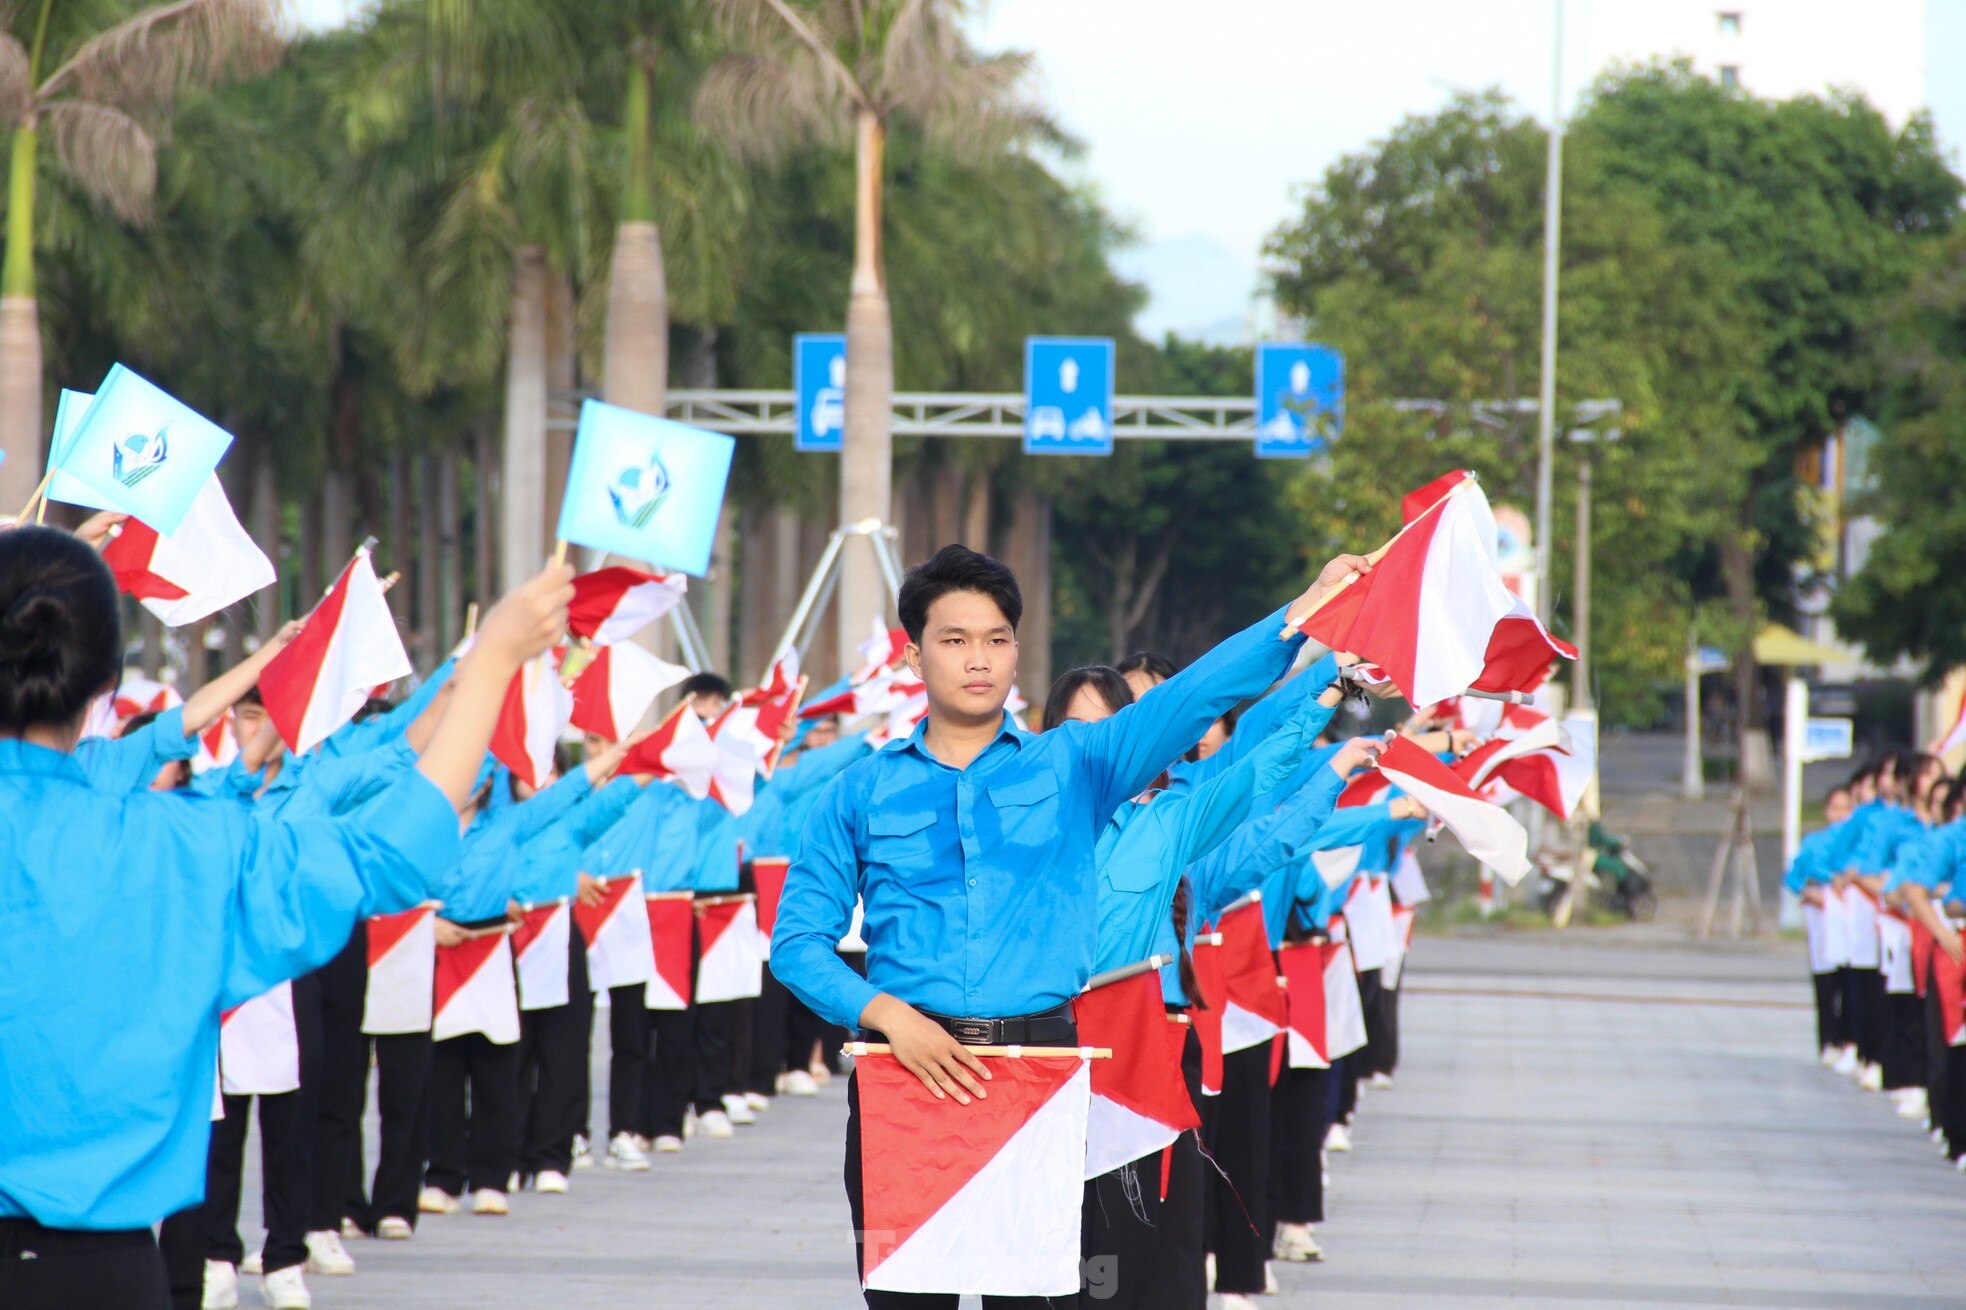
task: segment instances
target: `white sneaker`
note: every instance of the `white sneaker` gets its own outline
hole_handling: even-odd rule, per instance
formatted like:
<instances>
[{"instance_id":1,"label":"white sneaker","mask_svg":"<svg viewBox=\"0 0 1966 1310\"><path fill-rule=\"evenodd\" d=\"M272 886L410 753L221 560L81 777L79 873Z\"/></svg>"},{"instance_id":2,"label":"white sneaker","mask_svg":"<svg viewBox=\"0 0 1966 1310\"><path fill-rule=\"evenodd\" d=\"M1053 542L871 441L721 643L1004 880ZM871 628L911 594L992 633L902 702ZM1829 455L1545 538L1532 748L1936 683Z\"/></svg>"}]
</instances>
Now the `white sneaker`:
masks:
<instances>
[{"instance_id":1,"label":"white sneaker","mask_svg":"<svg viewBox=\"0 0 1966 1310\"><path fill-rule=\"evenodd\" d=\"M1215 1285L1216 1261L1214 1252L1206 1252L1205 1257L1205 1287L1212 1292Z\"/></svg>"},{"instance_id":2,"label":"white sneaker","mask_svg":"<svg viewBox=\"0 0 1966 1310\"><path fill-rule=\"evenodd\" d=\"M474 1194L472 1210L475 1215L505 1216L510 1213L506 1193L490 1188L480 1188Z\"/></svg>"},{"instance_id":3,"label":"white sneaker","mask_svg":"<svg viewBox=\"0 0 1966 1310\"><path fill-rule=\"evenodd\" d=\"M1857 1079L1858 1085L1861 1089L1869 1091L1882 1091L1882 1068L1876 1064L1865 1064Z\"/></svg>"},{"instance_id":4,"label":"white sneaker","mask_svg":"<svg viewBox=\"0 0 1966 1310\"><path fill-rule=\"evenodd\" d=\"M262 1281L262 1301L271 1310L311 1310L312 1300L300 1266L289 1266L265 1275Z\"/></svg>"},{"instance_id":5,"label":"white sneaker","mask_svg":"<svg viewBox=\"0 0 1966 1310\"><path fill-rule=\"evenodd\" d=\"M782 1076L781 1083L781 1090L785 1095L806 1097L818 1095L819 1086L810 1073L802 1070L793 1070Z\"/></svg>"},{"instance_id":6,"label":"white sneaker","mask_svg":"<svg viewBox=\"0 0 1966 1310\"><path fill-rule=\"evenodd\" d=\"M1842 1047L1835 1060L1830 1066L1833 1072L1847 1076L1853 1076L1858 1072L1859 1064L1856 1049L1852 1044Z\"/></svg>"},{"instance_id":7,"label":"white sneaker","mask_svg":"<svg viewBox=\"0 0 1966 1310\"><path fill-rule=\"evenodd\" d=\"M241 1276L259 1276L263 1274L263 1251L254 1251L246 1255L238 1267L238 1271Z\"/></svg>"},{"instance_id":8,"label":"white sneaker","mask_svg":"<svg viewBox=\"0 0 1966 1310\"><path fill-rule=\"evenodd\" d=\"M1320 1261L1322 1252L1314 1237L1314 1230L1310 1224L1279 1223L1274 1246L1274 1254L1277 1259L1294 1262Z\"/></svg>"},{"instance_id":9,"label":"white sneaker","mask_svg":"<svg viewBox=\"0 0 1966 1310\"><path fill-rule=\"evenodd\" d=\"M610 1140L605 1161L608 1167L628 1172L645 1171L651 1167L648 1157L636 1143L632 1134L618 1133Z\"/></svg>"},{"instance_id":10,"label":"white sneaker","mask_svg":"<svg viewBox=\"0 0 1966 1310\"><path fill-rule=\"evenodd\" d=\"M1392 1088L1394 1084L1392 1076L1384 1071L1374 1073L1368 1081L1367 1085L1376 1090L1383 1090Z\"/></svg>"},{"instance_id":11,"label":"white sneaker","mask_svg":"<svg viewBox=\"0 0 1966 1310\"><path fill-rule=\"evenodd\" d=\"M749 1109L755 1112L764 1112L770 1108L771 1101L768 1096L754 1092L745 1093L744 1099Z\"/></svg>"},{"instance_id":12,"label":"white sneaker","mask_svg":"<svg viewBox=\"0 0 1966 1310\"><path fill-rule=\"evenodd\" d=\"M344 1241L365 1239L369 1236L353 1219L343 1218L340 1225L340 1236Z\"/></svg>"},{"instance_id":13,"label":"white sneaker","mask_svg":"<svg viewBox=\"0 0 1966 1310\"><path fill-rule=\"evenodd\" d=\"M516 1194L524 1190L527 1180L519 1171L513 1171L508 1175L507 1186L505 1190L508 1194Z\"/></svg>"},{"instance_id":14,"label":"white sneaker","mask_svg":"<svg viewBox=\"0 0 1966 1310\"><path fill-rule=\"evenodd\" d=\"M673 1135L662 1135L654 1139L652 1148L655 1153L679 1153L683 1148L683 1141L681 1137Z\"/></svg>"},{"instance_id":15,"label":"white sneaker","mask_svg":"<svg viewBox=\"0 0 1966 1310\"><path fill-rule=\"evenodd\" d=\"M1333 1123L1328 1130L1324 1145L1328 1151L1342 1153L1352 1151L1352 1144L1349 1131L1343 1123Z\"/></svg>"},{"instance_id":16,"label":"white sneaker","mask_svg":"<svg viewBox=\"0 0 1966 1310\"><path fill-rule=\"evenodd\" d=\"M1956 1170L1962 1173L1966 1173L1966 1154L1964 1154L1953 1161Z\"/></svg>"},{"instance_id":17,"label":"white sneaker","mask_svg":"<svg viewBox=\"0 0 1966 1310\"><path fill-rule=\"evenodd\" d=\"M1257 1302L1251 1298L1242 1294L1232 1293L1224 1293L1218 1295L1216 1303L1220 1310L1257 1310Z\"/></svg>"},{"instance_id":18,"label":"white sneaker","mask_svg":"<svg viewBox=\"0 0 1966 1310\"><path fill-rule=\"evenodd\" d=\"M305 1266L306 1272L329 1276L352 1275L356 1270L355 1262L343 1246L339 1234L332 1230L306 1233L305 1242L309 1254Z\"/></svg>"},{"instance_id":19,"label":"white sneaker","mask_svg":"<svg viewBox=\"0 0 1966 1310\"><path fill-rule=\"evenodd\" d=\"M414 1234L413 1226L405 1218L390 1216L379 1220L377 1227L377 1238L385 1240L409 1240Z\"/></svg>"},{"instance_id":20,"label":"white sneaker","mask_svg":"<svg viewBox=\"0 0 1966 1310\"><path fill-rule=\"evenodd\" d=\"M651 1149L651 1139L647 1136L637 1133L632 1135L632 1140L637 1148L646 1154Z\"/></svg>"},{"instance_id":21,"label":"white sneaker","mask_svg":"<svg viewBox=\"0 0 1966 1310\"><path fill-rule=\"evenodd\" d=\"M543 1194L565 1195L569 1189L569 1181L566 1174L550 1170L543 1170L535 1176L534 1185L537 1192Z\"/></svg>"},{"instance_id":22,"label":"white sneaker","mask_svg":"<svg viewBox=\"0 0 1966 1310\"><path fill-rule=\"evenodd\" d=\"M1262 1294L1271 1296L1280 1295L1281 1289L1274 1269L1269 1261L1265 1261L1264 1268L1264 1276L1265 1284Z\"/></svg>"},{"instance_id":23,"label":"white sneaker","mask_svg":"<svg viewBox=\"0 0 1966 1310\"><path fill-rule=\"evenodd\" d=\"M758 1122L756 1117L744 1096L734 1094L724 1096L722 1100L727 1117L733 1125L749 1126Z\"/></svg>"},{"instance_id":24,"label":"white sneaker","mask_svg":"<svg viewBox=\"0 0 1966 1310\"><path fill-rule=\"evenodd\" d=\"M573 1138L571 1168L576 1169L591 1168L595 1164L589 1140L585 1135L577 1135Z\"/></svg>"},{"instance_id":25,"label":"white sneaker","mask_svg":"<svg viewBox=\"0 0 1966 1310\"><path fill-rule=\"evenodd\" d=\"M1908 1120L1920 1120L1926 1118L1928 1111L1928 1091L1922 1087L1907 1088L1898 1099L1897 1115Z\"/></svg>"},{"instance_id":26,"label":"white sneaker","mask_svg":"<svg viewBox=\"0 0 1966 1310\"><path fill-rule=\"evenodd\" d=\"M829 1083L834 1076L823 1060L814 1059L808 1066L808 1074L818 1085L823 1086Z\"/></svg>"},{"instance_id":27,"label":"white sneaker","mask_svg":"<svg viewBox=\"0 0 1966 1310\"><path fill-rule=\"evenodd\" d=\"M697 1122L698 1131L703 1136L714 1139L728 1139L734 1137L735 1133L732 1117L722 1111L713 1110L699 1116Z\"/></svg>"},{"instance_id":28,"label":"white sneaker","mask_svg":"<svg viewBox=\"0 0 1966 1310\"><path fill-rule=\"evenodd\" d=\"M1819 1055L1820 1063L1826 1068L1834 1068L1840 1057L1840 1048L1832 1045L1822 1047Z\"/></svg>"},{"instance_id":29,"label":"white sneaker","mask_svg":"<svg viewBox=\"0 0 1966 1310\"><path fill-rule=\"evenodd\" d=\"M239 1303L237 1273L235 1266L226 1262L206 1260L204 1264L203 1289L201 1305L203 1310L235 1310Z\"/></svg>"},{"instance_id":30,"label":"white sneaker","mask_svg":"<svg viewBox=\"0 0 1966 1310\"><path fill-rule=\"evenodd\" d=\"M439 1188L426 1186L418 1195L418 1209L420 1213L433 1214L457 1214L461 1208L459 1200Z\"/></svg>"}]
</instances>

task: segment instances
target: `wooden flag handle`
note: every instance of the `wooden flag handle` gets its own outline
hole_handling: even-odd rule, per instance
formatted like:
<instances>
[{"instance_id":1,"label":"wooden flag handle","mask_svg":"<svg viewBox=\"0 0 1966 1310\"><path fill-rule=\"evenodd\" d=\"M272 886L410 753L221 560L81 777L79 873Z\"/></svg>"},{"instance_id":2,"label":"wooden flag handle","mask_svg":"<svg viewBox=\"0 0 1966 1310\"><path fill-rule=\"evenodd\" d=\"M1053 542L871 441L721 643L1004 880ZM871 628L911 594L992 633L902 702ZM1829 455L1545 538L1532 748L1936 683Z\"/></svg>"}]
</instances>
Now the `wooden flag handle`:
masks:
<instances>
[{"instance_id":1,"label":"wooden flag handle","mask_svg":"<svg viewBox=\"0 0 1966 1310\"><path fill-rule=\"evenodd\" d=\"M464 637L468 639L474 636L479 616L479 604L474 601L467 605Z\"/></svg>"},{"instance_id":2,"label":"wooden flag handle","mask_svg":"<svg viewBox=\"0 0 1966 1310\"><path fill-rule=\"evenodd\" d=\"M1044 1057L1069 1057L1087 1059L1112 1059L1112 1048L1071 1046L975 1045L963 1047L966 1051L977 1056L1003 1058ZM855 1057L892 1054L892 1046L887 1043L847 1042L842 1051Z\"/></svg>"},{"instance_id":3,"label":"wooden flag handle","mask_svg":"<svg viewBox=\"0 0 1966 1310\"><path fill-rule=\"evenodd\" d=\"M552 560L553 566L558 567L566 563L569 546L567 539L561 538L556 540L556 544Z\"/></svg>"},{"instance_id":4,"label":"wooden flag handle","mask_svg":"<svg viewBox=\"0 0 1966 1310\"><path fill-rule=\"evenodd\" d=\"M51 464L26 503L15 519L15 523L24 523L30 514L36 512L38 507L44 506L45 497L57 468Z\"/></svg>"}]
</instances>

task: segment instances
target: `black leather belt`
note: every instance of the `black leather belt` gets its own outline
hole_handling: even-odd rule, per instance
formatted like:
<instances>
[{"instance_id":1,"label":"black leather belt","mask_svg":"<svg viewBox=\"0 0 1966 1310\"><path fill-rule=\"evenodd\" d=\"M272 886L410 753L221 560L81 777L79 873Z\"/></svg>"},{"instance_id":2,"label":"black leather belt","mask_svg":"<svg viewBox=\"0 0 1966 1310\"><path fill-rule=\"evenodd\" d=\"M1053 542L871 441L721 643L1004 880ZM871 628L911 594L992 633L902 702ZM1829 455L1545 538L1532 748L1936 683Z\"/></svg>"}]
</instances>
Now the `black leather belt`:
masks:
<instances>
[{"instance_id":1,"label":"black leather belt","mask_svg":"<svg viewBox=\"0 0 1966 1310\"><path fill-rule=\"evenodd\" d=\"M941 1026L964 1045L1078 1045L1076 1024L1069 1005L1062 1005L1043 1012L1007 1018L975 1018L953 1017L923 1011L924 1015ZM886 1042L886 1036L871 1030L864 1030L861 1039L872 1042Z\"/></svg>"}]
</instances>

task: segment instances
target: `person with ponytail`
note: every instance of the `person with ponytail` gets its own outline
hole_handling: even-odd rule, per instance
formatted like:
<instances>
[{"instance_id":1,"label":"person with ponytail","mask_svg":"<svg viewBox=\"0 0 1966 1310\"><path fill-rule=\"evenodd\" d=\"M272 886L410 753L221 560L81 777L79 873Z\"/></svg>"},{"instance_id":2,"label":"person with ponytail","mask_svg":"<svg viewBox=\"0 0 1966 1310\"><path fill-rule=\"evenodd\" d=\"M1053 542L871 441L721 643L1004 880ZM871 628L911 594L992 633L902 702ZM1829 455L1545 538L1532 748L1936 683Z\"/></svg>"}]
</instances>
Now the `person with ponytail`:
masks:
<instances>
[{"instance_id":1,"label":"person with ponytail","mask_svg":"<svg viewBox=\"0 0 1966 1310\"><path fill-rule=\"evenodd\" d=\"M1094 848L1100 896L1094 974L1123 969L1155 954L1173 931L1186 986L1194 986L1186 949L1186 914L1176 915L1184 869L1225 841L1249 818L1258 797L1272 795L1304 767L1305 757L1337 704L1336 693L1316 699L1293 687L1286 697L1296 710L1236 762L1180 796L1152 788L1119 809L1107 823ZM1128 1161L1088 1180L1083 1214L1082 1259L1107 1262L1112 1297L1120 1306L1203 1305L1206 1295L1202 1233L1202 1162L1191 1134L1175 1141L1163 1175L1161 1152ZM1047 732L1068 721L1098 722L1131 704L1134 696L1123 674L1101 665L1072 670L1056 680L1042 716ZM1369 757L1370 746L1359 742L1340 751L1331 760L1329 795L1334 799L1343 773ZM1313 671L1298 676L1327 686Z\"/></svg>"},{"instance_id":2,"label":"person with ponytail","mask_svg":"<svg viewBox=\"0 0 1966 1310\"><path fill-rule=\"evenodd\" d=\"M162 1310L169 1298L152 1224L193 1204L201 1195L222 1009L318 966L342 946L360 915L414 906L429 893L423 870L456 862L458 805L469 795L511 676L564 630L572 570L557 565L516 590L486 616L445 717L416 765L350 816L288 820L181 793L112 794L93 786L73 756L91 701L117 684L122 646L118 591L108 568L85 540L45 527L0 530L0 927L10 945L0 958L0 1305L13 1310Z\"/></svg>"}]
</instances>

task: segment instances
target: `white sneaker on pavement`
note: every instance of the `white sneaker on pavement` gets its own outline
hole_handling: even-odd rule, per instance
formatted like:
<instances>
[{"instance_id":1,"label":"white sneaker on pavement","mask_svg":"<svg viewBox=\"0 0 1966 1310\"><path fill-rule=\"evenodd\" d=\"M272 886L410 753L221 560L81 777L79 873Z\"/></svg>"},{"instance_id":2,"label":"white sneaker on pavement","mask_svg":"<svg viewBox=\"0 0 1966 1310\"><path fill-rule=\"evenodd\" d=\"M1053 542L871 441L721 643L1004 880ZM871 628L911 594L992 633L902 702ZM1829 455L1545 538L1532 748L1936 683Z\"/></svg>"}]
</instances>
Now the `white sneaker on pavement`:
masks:
<instances>
[{"instance_id":1,"label":"white sneaker on pavement","mask_svg":"<svg viewBox=\"0 0 1966 1310\"><path fill-rule=\"evenodd\" d=\"M1834 1062L1830 1066L1833 1072L1847 1076L1853 1076L1858 1072L1859 1064L1856 1049L1852 1044L1842 1047Z\"/></svg>"},{"instance_id":2,"label":"white sneaker on pavement","mask_svg":"<svg viewBox=\"0 0 1966 1310\"><path fill-rule=\"evenodd\" d=\"M1865 1064L1858 1078L1858 1085L1861 1089L1869 1091L1881 1091L1883 1087L1882 1073L1881 1066L1874 1064Z\"/></svg>"},{"instance_id":3,"label":"white sneaker on pavement","mask_svg":"<svg viewBox=\"0 0 1966 1310\"><path fill-rule=\"evenodd\" d=\"M769 1109L771 1105L771 1098L755 1091L744 1094L744 1099L749 1109L755 1112L763 1112Z\"/></svg>"},{"instance_id":4,"label":"white sneaker on pavement","mask_svg":"<svg viewBox=\"0 0 1966 1310\"><path fill-rule=\"evenodd\" d=\"M1263 1295L1280 1295L1281 1289L1276 1273L1270 1262L1265 1260L1264 1269L1264 1275L1265 1285L1263 1291Z\"/></svg>"},{"instance_id":5,"label":"white sneaker on pavement","mask_svg":"<svg viewBox=\"0 0 1966 1310\"><path fill-rule=\"evenodd\" d=\"M527 1182L526 1177L516 1170L508 1175L506 1191L509 1194L515 1194L523 1191Z\"/></svg>"},{"instance_id":6,"label":"white sneaker on pavement","mask_svg":"<svg viewBox=\"0 0 1966 1310\"><path fill-rule=\"evenodd\" d=\"M1307 1224L1279 1223L1274 1246L1274 1254L1277 1259L1293 1262L1305 1262L1321 1260L1321 1249L1315 1240L1313 1227Z\"/></svg>"},{"instance_id":7,"label":"white sneaker on pavement","mask_svg":"<svg viewBox=\"0 0 1966 1310\"><path fill-rule=\"evenodd\" d=\"M630 1133L618 1133L609 1142L605 1162L608 1167L628 1172L645 1171L651 1167L647 1156Z\"/></svg>"},{"instance_id":8,"label":"white sneaker on pavement","mask_svg":"<svg viewBox=\"0 0 1966 1310\"><path fill-rule=\"evenodd\" d=\"M1368 1085L1374 1090L1383 1090L1392 1088L1394 1084L1393 1077L1389 1074L1382 1071L1373 1073L1368 1081Z\"/></svg>"},{"instance_id":9,"label":"white sneaker on pavement","mask_svg":"<svg viewBox=\"0 0 1966 1310\"><path fill-rule=\"evenodd\" d=\"M300 1266L288 1266L265 1275L262 1280L262 1301L271 1310L311 1310L312 1300Z\"/></svg>"},{"instance_id":10,"label":"white sneaker on pavement","mask_svg":"<svg viewBox=\"0 0 1966 1310\"><path fill-rule=\"evenodd\" d=\"M569 1180L566 1174L551 1170L543 1170L535 1176L535 1190L541 1194L564 1195L569 1191Z\"/></svg>"},{"instance_id":11,"label":"white sneaker on pavement","mask_svg":"<svg viewBox=\"0 0 1966 1310\"><path fill-rule=\"evenodd\" d=\"M1840 1048L1831 1045L1822 1047L1819 1055L1820 1063L1826 1068L1834 1067L1840 1057Z\"/></svg>"},{"instance_id":12,"label":"white sneaker on pavement","mask_svg":"<svg viewBox=\"0 0 1966 1310\"><path fill-rule=\"evenodd\" d=\"M480 1188L474 1194L472 1210L475 1215L504 1216L510 1213L509 1205L506 1193L490 1188Z\"/></svg>"},{"instance_id":13,"label":"white sneaker on pavement","mask_svg":"<svg viewBox=\"0 0 1966 1310\"><path fill-rule=\"evenodd\" d=\"M340 1225L340 1236L344 1241L365 1239L369 1236L353 1219L343 1218Z\"/></svg>"},{"instance_id":14,"label":"white sneaker on pavement","mask_svg":"<svg viewBox=\"0 0 1966 1310\"><path fill-rule=\"evenodd\" d=\"M439 1188L426 1186L419 1194L418 1201L419 1212L429 1214L457 1214L461 1208L459 1200Z\"/></svg>"},{"instance_id":15,"label":"white sneaker on pavement","mask_svg":"<svg viewBox=\"0 0 1966 1310\"><path fill-rule=\"evenodd\" d=\"M793 1070L783 1076L781 1089L785 1095L806 1097L818 1095L819 1086L810 1073L802 1070Z\"/></svg>"},{"instance_id":16,"label":"white sneaker on pavement","mask_svg":"<svg viewBox=\"0 0 1966 1310\"><path fill-rule=\"evenodd\" d=\"M329 1276L352 1275L356 1270L355 1261L346 1251L337 1232L324 1230L306 1234L305 1243L309 1254L305 1266L306 1272Z\"/></svg>"},{"instance_id":17,"label":"white sneaker on pavement","mask_svg":"<svg viewBox=\"0 0 1966 1310\"><path fill-rule=\"evenodd\" d=\"M1899 1117L1911 1120L1924 1119L1928 1112L1928 1097L1926 1089L1922 1087L1912 1087L1905 1090L1899 1098L1897 1113Z\"/></svg>"},{"instance_id":18,"label":"white sneaker on pavement","mask_svg":"<svg viewBox=\"0 0 1966 1310\"><path fill-rule=\"evenodd\" d=\"M1349 1131L1343 1123L1333 1123L1328 1130L1324 1145L1328 1151L1343 1153L1353 1150Z\"/></svg>"},{"instance_id":19,"label":"white sneaker on pavement","mask_svg":"<svg viewBox=\"0 0 1966 1310\"><path fill-rule=\"evenodd\" d=\"M714 1139L728 1139L736 1136L732 1117L722 1111L712 1110L697 1117L697 1129L700 1135Z\"/></svg>"},{"instance_id":20,"label":"white sneaker on pavement","mask_svg":"<svg viewBox=\"0 0 1966 1310\"><path fill-rule=\"evenodd\" d=\"M756 1123L757 1119L743 1096L732 1094L721 1097L726 1116L733 1125L749 1126Z\"/></svg>"},{"instance_id":21,"label":"white sneaker on pavement","mask_svg":"<svg viewBox=\"0 0 1966 1310\"><path fill-rule=\"evenodd\" d=\"M681 1137L673 1135L661 1135L654 1140L653 1149L655 1153L679 1153L683 1148L683 1141Z\"/></svg>"},{"instance_id":22,"label":"white sneaker on pavement","mask_svg":"<svg viewBox=\"0 0 1966 1310\"><path fill-rule=\"evenodd\" d=\"M571 1168L576 1169L591 1168L595 1164L589 1140L586 1136L577 1134L573 1140Z\"/></svg>"},{"instance_id":23,"label":"white sneaker on pavement","mask_svg":"<svg viewBox=\"0 0 1966 1310\"><path fill-rule=\"evenodd\" d=\"M263 1251L255 1251L246 1254L239 1266L238 1271L241 1276L259 1276L263 1274Z\"/></svg>"},{"instance_id":24,"label":"white sneaker on pavement","mask_svg":"<svg viewBox=\"0 0 1966 1310\"><path fill-rule=\"evenodd\" d=\"M1249 1296L1236 1293L1223 1293L1217 1295L1216 1304L1220 1310L1258 1310L1257 1302Z\"/></svg>"},{"instance_id":25,"label":"white sneaker on pavement","mask_svg":"<svg viewBox=\"0 0 1966 1310\"><path fill-rule=\"evenodd\" d=\"M226 1262L207 1260L204 1264L203 1289L201 1305L203 1310L235 1310L238 1305L238 1282L236 1267Z\"/></svg>"},{"instance_id":26,"label":"white sneaker on pavement","mask_svg":"<svg viewBox=\"0 0 1966 1310\"><path fill-rule=\"evenodd\" d=\"M385 1240L409 1240L414 1234L414 1228L407 1219L395 1216L388 1216L379 1221L377 1227L377 1238Z\"/></svg>"}]
</instances>

